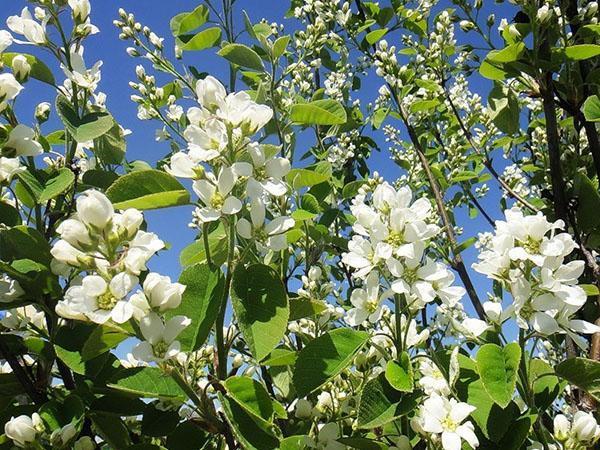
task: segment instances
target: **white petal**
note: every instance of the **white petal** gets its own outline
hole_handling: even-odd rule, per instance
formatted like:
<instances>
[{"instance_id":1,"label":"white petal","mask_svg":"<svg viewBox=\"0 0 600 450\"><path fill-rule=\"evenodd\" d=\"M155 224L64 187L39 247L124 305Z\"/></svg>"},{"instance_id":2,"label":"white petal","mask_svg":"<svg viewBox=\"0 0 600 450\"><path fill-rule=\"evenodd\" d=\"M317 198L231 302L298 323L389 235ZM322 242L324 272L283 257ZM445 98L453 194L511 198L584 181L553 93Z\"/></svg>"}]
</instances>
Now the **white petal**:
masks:
<instances>
[{"instance_id":1,"label":"white petal","mask_svg":"<svg viewBox=\"0 0 600 450\"><path fill-rule=\"evenodd\" d=\"M232 196L231 196L227 198L226 198L223 205L222 210L223 214L229 214L227 215L235 214L241 210L242 206L242 204L240 200Z\"/></svg>"}]
</instances>

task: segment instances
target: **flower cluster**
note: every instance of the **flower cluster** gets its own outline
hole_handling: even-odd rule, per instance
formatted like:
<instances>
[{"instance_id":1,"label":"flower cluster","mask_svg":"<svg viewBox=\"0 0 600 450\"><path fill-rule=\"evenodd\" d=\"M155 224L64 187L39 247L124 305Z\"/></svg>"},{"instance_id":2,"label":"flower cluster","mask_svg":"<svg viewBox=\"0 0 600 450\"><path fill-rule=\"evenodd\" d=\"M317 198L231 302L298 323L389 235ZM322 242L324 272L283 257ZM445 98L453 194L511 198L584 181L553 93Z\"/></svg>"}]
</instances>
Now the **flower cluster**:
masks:
<instances>
[{"instance_id":1,"label":"flower cluster","mask_svg":"<svg viewBox=\"0 0 600 450\"><path fill-rule=\"evenodd\" d=\"M579 345L585 345L584 339L576 333L596 333L600 328L590 323L572 317L586 302L587 296L584 290L576 284L584 269L584 262L580 260L564 261L578 247L569 233L556 233L565 226L561 219L552 223L541 213L526 215L517 207L505 211L505 221L496 221L496 232L483 247L479 255L479 261L472 265L474 269L499 283L513 298L513 303L508 307L509 313L504 316L514 315L520 327L526 329L531 327L537 333L546 336L556 333L568 333Z\"/></svg>"}]
</instances>

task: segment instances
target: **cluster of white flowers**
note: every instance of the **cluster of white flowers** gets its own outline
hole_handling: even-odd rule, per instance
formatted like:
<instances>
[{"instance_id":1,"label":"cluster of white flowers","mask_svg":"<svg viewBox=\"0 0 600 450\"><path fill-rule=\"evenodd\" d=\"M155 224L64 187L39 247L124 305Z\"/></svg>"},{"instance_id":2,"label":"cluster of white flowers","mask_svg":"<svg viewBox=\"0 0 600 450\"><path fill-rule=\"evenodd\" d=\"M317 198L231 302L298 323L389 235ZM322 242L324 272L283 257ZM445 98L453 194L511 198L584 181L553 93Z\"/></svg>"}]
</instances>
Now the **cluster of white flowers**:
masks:
<instances>
[{"instance_id":1,"label":"cluster of white flowers","mask_svg":"<svg viewBox=\"0 0 600 450\"><path fill-rule=\"evenodd\" d=\"M277 251L287 248L287 241L284 233L294 226L294 219L284 215L274 215L275 211L266 209L273 199L285 203L285 196L288 190L285 177L290 170L290 162L285 158L277 156L278 147L253 142L250 138L271 120L273 112L268 106L255 103L245 91L227 94L222 84L213 77L209 76L196 83L196 92L200 107L189 108L187 112L188 125L184 133L188 146L188 152L179 151L172 156L167 171L177 177L194 179L193 189L202 203L194 212L194 224L198 225L219 220L223 216L237 215L244 208L243 202L248 199L250 220L243 218L237 222L237 231L240 236L253 241L262 248ZM267 223L267 210L273 218ZM213 170L206 172L206 166Z\"/></svg>"},{"instance_id":2,"label":"cluster of white flowers","mask_svg":"<svg viewBox=\"0 0 600 450\"><path fill-rule=\"evenodd\" d=\"M565 415L561 414L556 415L554 419L554 436L562 445L565 450L582 450L594 447L596 443L600 440L600 428L594 416L590 413L581 411L577 411L570 421Z\"/></svg>"},{"instance_id":3,"label":"cluster of white flowers","mask_svg":"<svg viewBox=\"0 0 600 450\"><path fill-rule=\"evenodd\" d=\"M377 312L386 295L376 297L375 280L382 276L388 283L390 292L405 296L407 303L412 310L417 310L437 298L450 305L458 303L466 291L462 288L454 285L454 275L444 264L424 257L428 241L439 233L439 227L431 222L431 202L423 197L413 202L411 190L406 186L396 190L386 182L376 186L370 195L365 189L353 200L352 213L356 220L353 226L354 235L348 245L349 252L342 255L342 262L355 270L354 277L365 281L370 294L365 296L356 294L355 298L362 306L358 308L370 313ZM373 271L375 276L368 276Z\"/></svg>"},{"instance_id":4,"label":"cluster of white flowers","mask_svg":"<svg viewBox=\"0 0 600 450\"><path fill-rule=\"evenodd\" d=\"M565 264L565 260L577 246L570 234L556 232L564 227L563 221L549 222L543 214L525 215L518 207L505 211L506 221L496 221L496 229L494 235L482 249L479 255L479 261L472 266L475 270L498 282L513 298L513 302L507 309L506 318L514 315L520 327L526 329L530 327L538 333L545 336L555 333L569 333L577 343L583 346L586 341L575 333L586 334L600 332L600 327L571 317L586 303L587 297L585 291L576 284L584 269L584 262L576 259Z\"/></svg>"},{"instance_id":5,"label":"cluster of white flowers","mask_svg":"<svg viewBox=\"0 0 600 450\"><path fill-rule=\"evenodd\" d=\"M506 166L501 176L502 178L514 192L523 198L527 198L531 196L539 196L539 191L534 189L533 192L523 171L517 164L513 164ZM506 192L503 192L503 196L507 197Z\"/></svg>"}]
</instances>

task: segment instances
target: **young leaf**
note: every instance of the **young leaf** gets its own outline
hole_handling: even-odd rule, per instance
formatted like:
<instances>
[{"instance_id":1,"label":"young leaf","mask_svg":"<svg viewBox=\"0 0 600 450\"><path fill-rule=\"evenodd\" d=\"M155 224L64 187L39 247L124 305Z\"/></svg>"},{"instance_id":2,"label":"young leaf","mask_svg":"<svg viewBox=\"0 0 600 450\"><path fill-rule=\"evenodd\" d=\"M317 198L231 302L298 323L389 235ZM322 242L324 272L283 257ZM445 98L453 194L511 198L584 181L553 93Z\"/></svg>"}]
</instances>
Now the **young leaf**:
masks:
<instances>
[{"instance_id":1,"label":"young leaf","mask_svg":"<svg viewBox=\"0 0 600 450\"><path fill-rule=\"evenodd\" d=\"M592 44L580 44L571 46L565 48L565 53L567 57L572 60L582 60L591 58L600 55L600 45Z\"/></svg>"},{"instance_id":2,"label":"young leaf","mask_svg":"<svg viewBox=\"0 0 600 450\"><path fill-rule=\"evenodd\" d=\"M184 398L185 395L175 380L169 376L165 375L158 367L136 367L135 368L127 369L120 371L117 376L109 385L118 390L143 398Z\"/></svg>"},{"instance_id":3,"label":"young leaf","mask_svg":"<svg viewBox=\"0 0 600 450\"><path fill-rule=\"evenodd\" d=\"M594 95L587 98L583 105L582 110L586 120L592 122L596 122L600 121L600 99L598 95Z\"/></svg>"},{"instance_id":4,"label":"young leaf","mask_svg":"<svg viewBox=\"0 0 600 450\"><path fill-rule=\"evenodd\" d=\"M217 45L221 39L221 29L218 27L211 27L190 36L179 36L180 48L185 51L200 51Z\"/></svg>"},{"instance_id":5,"label":"young leaf","mask_svg":"<svg viewBox=\"0 0 600 450\"><path fill-rule=\"evenodd\" d=\"M556 374L570 383L585 391L597 401L600 401L600 362L582 357L568 359L560 363L556 368Z\"/></svg>"},{"instance_id":6,"label":"young leaf","mask_svg":"<svg viewBox=\"0 0 600 450\"><path fill-rule=\"evenodd\" d=\"M387 364L385 372L385 378L393 388L401 392L412 392L414 387L414 378L412 366L409 354L406 352L402 352L399 362L390 360Z\"/></svg>"},{"instance_id":7,"label":"young leaf","mask_svg":"<svg viewBox=\"0 0 600 450\"><path fill-rule=\"evenodd\" d=\"M109 188L106 192L107 197L112 201L116 209L136 208L142 210L155 209L188 204L190 200L189 193L181 183L172 176L164 172L157 170L144 170L132 172L117 179Z\"/></svg>"},{"instance_id":8,"label":"young leaf","mask_svg":"<svg viewBox=\"0 0 600 450\"><path fill-rule=\"evenodd\" d=\"M416 398L412 395L402 395L388 383L384 374L380 374L379 376L367 382L361 393L358 408L358 414L357 423L359 428L364 429L371 429L382 426L411 411L416 407Z\"/></svg>"},{"instance_id":9,"label":"young leaf","mask_svg":"<svg viewBox=\"0 0 600 450\"><path fill-rule=\"evenodd\" d=\"M176 315L185 315L191 319L192 323L179 334L178 339L183 351L194 351L204 344L217 317L224 288L224 279L220 268L212 268L207 264L197 264L188 267L183 271L179 279L180 283L186 286L180 306L168 312L167 317L172 317Z\"/></svg>"},{"instance_id":10,"label":"young leaf","mask_svg":"<svg viewBox=\"0 0 600 450\"><path fill-rule=\"evenodd\" d=\"M291 109L290 116L291 120L297 124L304 125L341 125L347 122L347 115L343 106L337 101L329 99L323 99L305 103L298 103L293 105Z\"/></svg>"},{"instance_id":11,"label":"young leaf","mask_svg":"<svg viewBox=\"0 0 600 450\"><path fill-rule=\"evenodd\" d=\"M286 291L276 271L268 266L257 264L245 267L240 263L234 271L231 290L232 303L234 311L238 320L239 327L254 357L259 361L268 356L282 338L286 330L289 316L289 306Z\"/></svg>"},{"instance_id":12,"label":"young leaf","mask_svg":"<svg viewBox=\"0 0 600 450\"><path fill-rule=\"evenodd\" d=\"M256 380L243 376L233 376L224 381L224 385L230 397L231 397L249 413L255 416L259 419L268 422L272 421L274 412L273 403L268 393L263 385Z\"/></svg>"},{"instance_id":13,"label":"young leaf","mask_svg":"<svg viewBox=\"0 0 600 450\"><path fill-rule=\"evenodd\" d=\"M504 408L510 403L515 390L517 374L521 356L521 349L518 343L511 343L503 348L495 344L485 344L479 350L476 357L477 367L484 387L486 391L497 404Z\"/></svg>"},{"instance_id":14,"label":"young leaf","mask_svg":"<svg viewBox=\"0 0 600 450\"><path fill-rule=\"evenodd\" d=\"M264 71L264 67L260 56L252 49L242 44L228 44L216 53L232 63L240 66L258 71Z\"/></svg>"},{"instance_id":15,"label":"young leaf","mask_svg":"<svg viewBox=\"0 0 600 450\"><path fill-rule=\"evenodd\" d=\"M293 376L293 383L299 397L303 397L318 388L337 375L349 365L357 352L361 349L368 339L368 333L345 328L340 328L327 332L310 342L299 352Z\"/></svg>"}]
</instances>

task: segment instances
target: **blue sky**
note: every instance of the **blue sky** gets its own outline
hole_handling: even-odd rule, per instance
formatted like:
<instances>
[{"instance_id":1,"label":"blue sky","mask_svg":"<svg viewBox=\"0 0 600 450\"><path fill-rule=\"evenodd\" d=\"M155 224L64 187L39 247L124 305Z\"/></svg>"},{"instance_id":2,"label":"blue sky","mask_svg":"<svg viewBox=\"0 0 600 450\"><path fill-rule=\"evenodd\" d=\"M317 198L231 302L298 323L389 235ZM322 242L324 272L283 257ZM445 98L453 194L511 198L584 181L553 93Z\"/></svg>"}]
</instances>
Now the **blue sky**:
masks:
<instances>
[{"instance_id":1,"label":"blue sky","mask_svg":"<svg viewBox=\"0 0 600 450\"><path fill-rule=\"evenodd\" d=\"M128 138L127 160L141 159L154 162L169 151L168 144L155 142L154 133L158 126L157 122L141 122L136 117L136 106L128 97L134 92L128 87L128 82L135 79L135 66L143 61L129 57L125 52L128 43L118 40L118 32L111 22L118 17L117 11L120 6L135 14L137 20L165 38L165 47L171 51L173 43L169 28L169 19L179 12L191 10L201 2L194 0L92 0L92 22L100 28L101 33L87 40L85 56L88 67L98 60L103 60L102 79L99 90L106 93L108 109L122 125L134 132ZM145 212L149 228L171 244L170 250L163 252L151 261L150 268L176 279L180 272L178 257L180 250L194 240L195 232L187 227L190 217L191 208L181 208ZM281 0L239 0L236 4L238 19L244 9L254 23L264 17L270 21L284 22L289 33L295 28L293 21L283 19L290 2ZM51 89L42 86L34 80L29 82L19 98L18 111L20 121L27 124L33 122L33 110L39 101L53 102L55 95ZM225 81L228 68L223 59L214 55L214 50L186 53L185 63L193 65L201 72L207 72ZM399 168L390 162L386 147L380 134L375 134L376 141L382 145L381 153L375 153L370 162L371 169L379 171L389 181L395 180L401 173ZM376 97L381 81L369 76L363 84L361 91L352 95L364 102L372 101ZM470 220L462 213L458 213L459 223L464 226L467 233L461 240L478 232L490 230L488 224L480 219ZM486 1L482 18L493 12L499 17L512 17L509 6ZM23 0L12 0L3 4L3 21L8 15L17 14L27 3ZM499 219L498 196L496 191L483 203L490 206L491 216ZM486 92L489 88L489 83L475 76L472 80L472 89L486 97ZM45 133L53 131L58 125L54 117L43 129ZM14 46L11 51L31 52L40 55L37 49ZM61 80L56 62L42 55ZM474 274L477 286L484 289L488 284ZM474 259L472 249L464 253L468 263ZM451 7L451 2L443 0L438 7ZM464 34L457 30L459 42L465 39ZM389 39L391 44L401 47L398 42ZM500 43L494 27L495 42ZM242 21L238 20L238 28L242 27ZM483 289L479 297L485 298ZM296 153L305 153L303 148ZM148 69L150 64L144 62Z\"/></svg>"}]
</instances>

